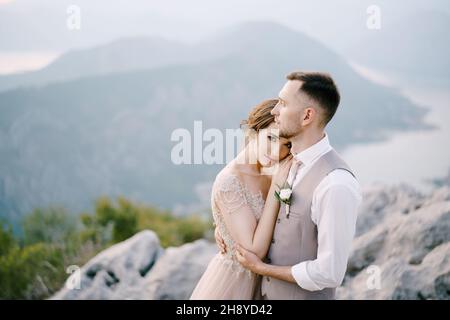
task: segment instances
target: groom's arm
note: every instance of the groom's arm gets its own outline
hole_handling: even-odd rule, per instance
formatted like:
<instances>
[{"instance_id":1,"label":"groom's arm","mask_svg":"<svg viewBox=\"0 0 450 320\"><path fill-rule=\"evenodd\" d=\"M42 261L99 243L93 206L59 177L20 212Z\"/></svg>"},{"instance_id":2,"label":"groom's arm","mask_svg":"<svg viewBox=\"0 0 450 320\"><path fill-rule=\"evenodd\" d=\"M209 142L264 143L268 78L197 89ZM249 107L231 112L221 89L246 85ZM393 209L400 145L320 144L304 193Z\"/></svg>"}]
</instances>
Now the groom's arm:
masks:
<instances>
[{"instance_id":1,"label":"groom's arm","mask_svg":"<svg viewBox=\"0 0 450 320\"><path fill-rule=\"evenodd\" d=\"M340 285L345 274L348 258L355 229L357 212L361 199L359 186L354 178L346 176L347 171L336 170L322 185L315 197L316 214L313 218L318 228L318 252L316 260L305 261L293 266L277 266L264 263L252 253L242 248L238 248L238 260L247 268L256 273L297 284L304 289L311 291L320 290L327 287L336 287ZM335 177L347 183L333 184Z\"/></svg>"},{"instance_id":2,"label":"groom's arm","mask_svg":"<svg viewBox=\"0 0 450 320\"><path fill-rule=\"evenodd\" d=\"M291 272L291 266L276 266L264 263L259 257L252 252L248 250L237 244L236 247L236 256L239 262L246 268L258 274L271 277L278 278L278 279L294 283L297 283Z\"/></svg>"},{"instance_id":3,"label":"groom's arm","mask_svg":"<svg viewBox=\"0 0 450 320\"><path fill-rule=\"evenodd\" d=\"M296 283L296 281L292 274L291 269L293 267L287 266L276 266L264 263L262 263L257 273L262 275L265 276L276 278L282 280L293 283Z\"/></svg>"},{"instance_id":4,"label":"groom's arm","mask_svg":"<svg viewBox=\"0 0 450 320\"><path fill-rule=\"evenodd\" d=\"M328 175L319 185L316 189L313 196L312 219L317 226L318 238L318 250L316 259L302 262L296 265L292 266L291 271L292 275L299 286L307 290L312 291L338 287L342 282L347 268L347 264L355 231L358 208L362 200L361 194L358 182L348 171L342 170L335 170Z\"/></svg>"}]
</instances>

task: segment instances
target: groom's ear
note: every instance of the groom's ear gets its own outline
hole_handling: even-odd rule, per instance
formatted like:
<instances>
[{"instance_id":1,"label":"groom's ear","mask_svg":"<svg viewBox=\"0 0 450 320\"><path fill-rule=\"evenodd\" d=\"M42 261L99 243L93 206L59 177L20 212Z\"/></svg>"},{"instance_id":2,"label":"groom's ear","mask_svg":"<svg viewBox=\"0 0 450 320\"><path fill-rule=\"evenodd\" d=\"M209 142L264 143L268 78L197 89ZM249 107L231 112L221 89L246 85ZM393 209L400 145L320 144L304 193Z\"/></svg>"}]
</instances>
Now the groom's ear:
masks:
<instances>
[{"instance_id":1,"label":"groom's ear","mask_svg":"<svg viewBox=\"0 0 450 320\"><path fill-rule=\"evenodd\" d=\"M306 125L312 123L317 116L317 111L312 107L308 107L303 110L302 120L303 118L303 125Z\"/></svg>"}]
</instances>

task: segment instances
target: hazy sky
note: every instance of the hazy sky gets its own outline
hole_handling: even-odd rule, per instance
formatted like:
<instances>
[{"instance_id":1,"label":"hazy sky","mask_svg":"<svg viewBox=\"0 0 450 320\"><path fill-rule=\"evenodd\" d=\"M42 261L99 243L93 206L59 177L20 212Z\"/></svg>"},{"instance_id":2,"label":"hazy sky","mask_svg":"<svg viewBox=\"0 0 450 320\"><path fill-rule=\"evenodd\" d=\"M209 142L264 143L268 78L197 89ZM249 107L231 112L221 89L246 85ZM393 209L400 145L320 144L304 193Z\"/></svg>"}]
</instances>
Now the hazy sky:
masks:
<instances>
[{"instance_id":1,"label":"hazy sky","mask_svg":"<svg viewBox=\"0 0 450 320\"><path fill-rule=\"evenodd\" d=\"M12 58L4 52L21 52L25 60L32 54L35 61L75 48L88 47L109 42L118 38L137 35L156 35L180 41L196 41L239 22L253 20L266 20L278 22L297 30L307 33L339 52L344 52L345 48L368 32L366 25L368 7L373 4L380 6L382 25L409 15L427 10L432 10L449 13L450 9L447 0L434 0L430 1L416 0L320 0L312 1L290 0L233 0L221 1L199 0L168 0L164 1L142 0L110 0L0 0L0 66L9 64L7 60ZM81 8L81 30L75 31L69 30L66 25L68 15L67 8L73 3Z\"/></svg>"}]
</instances>

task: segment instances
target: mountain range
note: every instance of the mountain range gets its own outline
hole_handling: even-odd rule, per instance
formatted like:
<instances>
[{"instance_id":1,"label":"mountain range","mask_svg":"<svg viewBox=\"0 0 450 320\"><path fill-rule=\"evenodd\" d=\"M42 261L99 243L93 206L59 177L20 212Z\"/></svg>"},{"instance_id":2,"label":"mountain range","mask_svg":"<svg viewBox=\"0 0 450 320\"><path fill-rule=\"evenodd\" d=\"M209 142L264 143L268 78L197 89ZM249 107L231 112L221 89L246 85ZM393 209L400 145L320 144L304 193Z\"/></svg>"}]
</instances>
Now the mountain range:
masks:
<instances>
[{"instance_id":1,"label":"mountain range","mask_svg":"<svg viewBox=\"0 0 450 320\"><path fill-rule=\"evenodd\" d=\"M394 130L410 130L427 127L422 120L427 109L415 105L394 90L372 83L358 75L343 58L316 40L278 24L267 22L250 22L237 25L196 44L184 44L153 37L126 38L98 47L68 52L42 70L21 74L0 77L0 209L0 214L14 222L34 208L54 204L61 204L75 212L88 209L99 195L124 195L133 200L148 202L169 209L178 204L189 204L196 200L195 187L199 183L212 181L222 165L175 165L169 156L175 143L171 141L171 133L178 128L193 130L194 120L202 121L203 129L216 128L223 131L227 128L238 128L240 120L245 118L252 107L264 99L276 97L284 82L286 74L294 70L315 70L329 72L335 79L341 91L342 101L337 113L327 130L333 145L338 151L353 143L364 143L385 138Z\"/></svg>"}]
</instances>

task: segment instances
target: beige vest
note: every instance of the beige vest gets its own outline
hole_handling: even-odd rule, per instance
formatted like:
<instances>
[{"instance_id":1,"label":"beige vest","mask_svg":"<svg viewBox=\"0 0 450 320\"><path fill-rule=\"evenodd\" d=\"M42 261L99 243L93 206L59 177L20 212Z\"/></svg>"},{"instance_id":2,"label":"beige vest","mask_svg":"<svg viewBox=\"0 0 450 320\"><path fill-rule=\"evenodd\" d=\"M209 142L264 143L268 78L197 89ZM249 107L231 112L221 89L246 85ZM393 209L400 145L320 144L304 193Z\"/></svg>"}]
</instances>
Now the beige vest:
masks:
<instances>
[{"instance_id":1,"label":"beige vest","mask_svg":"<svg viewBox=\"0 0 450 320\"><path fill-rule=\"evenodd\" d=\"M303 261L316 259L318 246L317 235L317 227L313 222L311 218L311 208L313 192L326 175L337 169L343 169L348 171L354 176L348 166L333 148L318 159L302 179L298 183L293 190L289 217L287 218L285 212L285 205L281 205L276 225L274 231L273 239L266 260L267 263L280 266L293 266ZM284 299L288 300L295 299L303 300L312 299L334 299L335 293L335 288L328 288L318 291L310 291L303 289L296 284L264 276L261 285L261 293L263 299Z\"/></svg>"}]
</instances>

